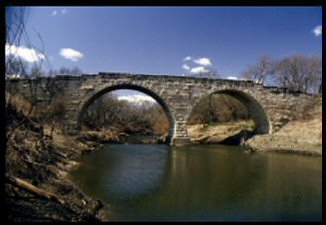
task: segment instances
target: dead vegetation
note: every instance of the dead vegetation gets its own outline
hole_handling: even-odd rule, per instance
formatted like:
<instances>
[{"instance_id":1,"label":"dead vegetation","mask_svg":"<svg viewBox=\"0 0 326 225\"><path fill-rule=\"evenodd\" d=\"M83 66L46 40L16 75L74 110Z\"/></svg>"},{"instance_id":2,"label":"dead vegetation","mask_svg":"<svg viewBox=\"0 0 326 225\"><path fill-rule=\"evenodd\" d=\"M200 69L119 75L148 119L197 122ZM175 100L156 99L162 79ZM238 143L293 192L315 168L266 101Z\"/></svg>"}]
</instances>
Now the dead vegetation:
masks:
<instances>
[{"instance_id":1,"label":"dead vegetation","mask_svg":"<svg viewBox=\"0 0 326 225\"><path fill-rule=\"evenodd\" d=\"M83 143L79 141L74 137L68 136L61 133L59 128L55 129L51 137L51 125L41 124L34 120L32 116L28 116L29 113L28 104L25 99L15 96L18 98L11 98L11 102L7 104L7 109L6 131L13 134L8 138L5 159L6 176L5 183L7 219L10 221L98 221L97 213L103 206L100 202L89 198L84 194L72 183L66 177L69 171L77 165L75 161L82 153L90 150L94 147L92 143Z\"/></svg>"},{"instance_id":2,"label":"dead vegetation","mask_svg":"<svg viewBox=\"0 0 326 225\"><path fill-rule=\"evenodd\" d=\"M119 143L124 142L126 137L134 135L144 135L153 137L153 141L157 141L165 139L168 135L170 125L167 117L161 106L158 103L146 105L143 104L139 105L133 104L127 101L119 100L112 92L102 96L94 101L82 114L83 127L82 134L86 140L97 141L102 143L107 142Z\"/></svg>"},{"instance_id":3,"label":"dead vegetation","mask_svg":"<svg viewBox=\"0 0 326 225\"><path fill-rule=\"evenodd\" d=\"M317 97L314 101L304 103L302 106L298 106L297 116L295 121L290 122L278 131L270 135L262 135L256 136L246 142L246 146L252 149L262 151L277 151L297 153L305 154L309 155L322 156L322 97Z\"/></svg>"},{"instance_id":4,"label":"dead vegetation","mask_svg":"<svg viewBox=\"0 0 326 225\"><path fill-rule=\"evenodd\" d=\"M241 132L242 131L252 132L254 129L255 124L254 124L253 120L239 120L241 121L237 121L222 123L208 125L202 124L192 125L188 126L188 134L191 140L191 142L196 143L211 144L215 143L215 144L223 142L224 140Z\"/></svg>"}]
</instances>

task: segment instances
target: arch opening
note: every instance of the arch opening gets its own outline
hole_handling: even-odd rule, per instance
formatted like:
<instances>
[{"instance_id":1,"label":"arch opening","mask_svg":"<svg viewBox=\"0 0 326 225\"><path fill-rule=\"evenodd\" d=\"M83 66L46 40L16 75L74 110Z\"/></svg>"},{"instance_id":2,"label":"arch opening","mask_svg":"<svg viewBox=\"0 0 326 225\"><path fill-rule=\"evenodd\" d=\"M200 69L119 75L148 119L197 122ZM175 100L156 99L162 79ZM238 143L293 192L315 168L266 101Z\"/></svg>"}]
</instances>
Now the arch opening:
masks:
<instances>
[{"instance_id":1,"label":"arch opening","mask_svg":"<svg viewBox=\"0 0 326 225\"><path fill-rule=\"evenodd\" d=\"M168 106L160 96L154 92L142 86L127 84L121 84L108 87L89 95L89 96L81 105L78 116L78 129L85 130L87 123L87 117L91 115L90 109L107 104L106 108L111 108L111 110L103 116L106 119L110 118L112 123L112 118L117 119L115 126L110 126L115 132L119 132L119 140L111 141L116 143L135 142L135 136L138 135L138 139L143 137L144 139L141 143L161 143L170 144L174 131L174 120ZM145 138L145 135L152 135L156 140ZM140 100L132 101L133 97L142 97ZM123 92L128 92L129 96L123 96ZM116 116L112 116L115 112ZM138 92L137 96L134 95Z\"/></svg>"},{"instance_id":2,"label":"arch opening","mask_svg":"<svg viewBox=\"0 0 326 225\"><path fill-rule=\"evenodd\" d=\"M269 120L264 110L258 101L248 94L237 90L219 90L207 95L199 100L197 104L193 107L192 111L187 120L188 132L191 142L224 144L237 145L257 134L266 134L270 133L270 125Z\"/></svg>"}]
</instances>

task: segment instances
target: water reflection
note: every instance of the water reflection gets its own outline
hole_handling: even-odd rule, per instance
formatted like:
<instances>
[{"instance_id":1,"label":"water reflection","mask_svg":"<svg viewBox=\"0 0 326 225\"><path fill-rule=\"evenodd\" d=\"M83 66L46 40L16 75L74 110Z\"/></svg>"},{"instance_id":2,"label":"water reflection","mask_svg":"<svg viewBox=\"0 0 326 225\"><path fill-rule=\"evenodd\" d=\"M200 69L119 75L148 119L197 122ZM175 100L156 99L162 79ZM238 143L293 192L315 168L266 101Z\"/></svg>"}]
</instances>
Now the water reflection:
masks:
<instances>
[{"instance_id":1,"label":"water reflection","mask_svg":"<svg viewBox=\"0 0 326 225\"><path fill-rule=\"evenodd\" d=\"M107 145L105 148L93 153L88 156L87 163L83 163L83 165L78 173L74 174L78 184L87 192L91 193L99 191L100 189L101 197L110 202L124 201L138 197L142 195L150 193L160 186L164 175L167 158L168 146L164 145L158 148L154 145L142 145L138 144L128 145L116 145Z\"/></svg>"},{"instance_id":2,"label":"water reflection","mask_svg":"<svg viewBox=\"0 0 326 225\"><path fill-rule=\"evenodd\" d=\"M259 221L300 220L321 220L321 159L309 157L273 153L265 154L246 154L240 148L228 146L201 145L182 147L172 147L164 145L108 145L101 150L84 157L82 167L72 174L75 181L79 183L85 192L110 204L110 212L109 219L115 221L129 220L146 221Z\"/></svg>"}]
</instances>

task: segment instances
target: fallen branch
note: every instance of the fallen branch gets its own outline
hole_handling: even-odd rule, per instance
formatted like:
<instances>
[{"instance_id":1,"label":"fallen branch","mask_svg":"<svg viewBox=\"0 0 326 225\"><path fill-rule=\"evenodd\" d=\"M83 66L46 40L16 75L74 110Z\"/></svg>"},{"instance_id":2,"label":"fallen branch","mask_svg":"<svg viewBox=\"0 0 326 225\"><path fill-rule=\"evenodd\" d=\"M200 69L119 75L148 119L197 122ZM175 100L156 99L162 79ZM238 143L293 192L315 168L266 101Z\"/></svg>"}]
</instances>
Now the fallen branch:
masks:
<instances>
[{"instance_id":1,"label":"fallen branch","mask_svg":"<svg viewBox=\"0 0 326 225\"><path fill-rule=\"evenodd\" d=\"M44 198L48 200L53 200L58 202L62 204L65 204L65 201L59 198L54 194L37 187L34 185L22 179L16 177L10 176L11 177L7 177L11 183L31 193L32 194L36 195L39 197Z\"/></svg>"}]
</instances>

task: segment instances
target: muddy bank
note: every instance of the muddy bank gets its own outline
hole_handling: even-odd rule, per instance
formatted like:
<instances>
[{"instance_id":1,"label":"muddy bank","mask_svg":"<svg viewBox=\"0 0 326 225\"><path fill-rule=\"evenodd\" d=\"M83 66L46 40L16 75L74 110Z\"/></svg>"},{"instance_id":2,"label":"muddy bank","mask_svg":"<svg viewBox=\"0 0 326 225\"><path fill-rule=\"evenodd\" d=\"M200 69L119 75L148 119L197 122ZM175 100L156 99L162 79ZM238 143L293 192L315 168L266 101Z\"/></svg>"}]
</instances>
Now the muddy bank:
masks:
<instances>
[{"instance_id":1,"label":"muddy bank","mask_svg":"<svg viewBox=\"0 0 326 225\"><path fill-rule=\"evenodd\" d=\"M83 143L75 137L65 135L58 129L55 130L52 139L48 134L50 129L41 126L37 123L26 119L23 125L16 129L8 140L7 145L5 159L5 193L6 213L8 221L101 221L102 210L105 206L99 201L86 196L82 191L67 178L67 174L79 164L76 162L82 154L96 148L97 144L93 143ZM22 117L16 111L16 114L10 114L18 117L11 119L19 121ZM7 124L8 130L12 129L11 124ZM9 123L13 121L8 120Z\"/></svg>"}]
</instances>

